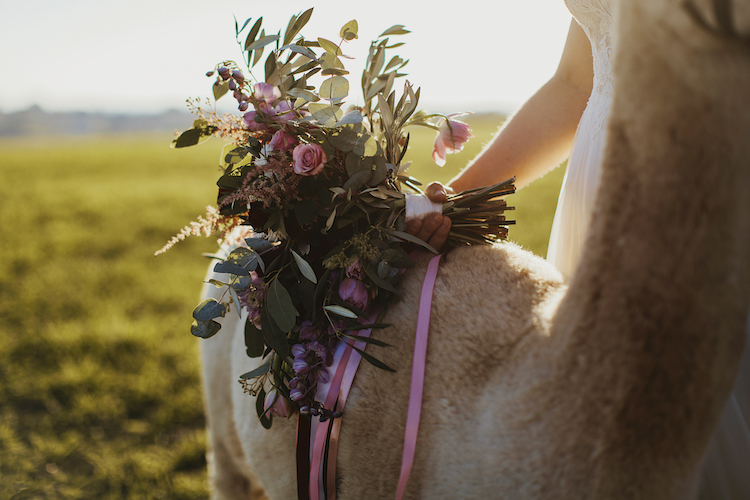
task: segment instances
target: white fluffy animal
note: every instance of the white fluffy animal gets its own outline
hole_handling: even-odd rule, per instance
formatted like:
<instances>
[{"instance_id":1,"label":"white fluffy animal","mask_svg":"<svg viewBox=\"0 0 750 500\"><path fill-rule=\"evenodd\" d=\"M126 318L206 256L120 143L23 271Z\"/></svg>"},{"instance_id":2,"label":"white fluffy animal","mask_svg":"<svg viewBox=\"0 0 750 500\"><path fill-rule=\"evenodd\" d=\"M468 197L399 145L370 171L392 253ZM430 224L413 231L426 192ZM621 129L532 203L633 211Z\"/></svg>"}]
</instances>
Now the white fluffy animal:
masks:
<instances>
[{"instance_id":1,"label":"white fluffy animal","mask_svg":"<svg viewBox=\"0 0 750 500\"><path fill-rule=\"evenodd\" d=\"M552 266L512 244L455 249L441 266L434 296L421 426L407 498L460 499L663 499L694 498L701 458L733 382L744 343L750 290L750 2L711 0L628 0L619 7L615 89L603 176L592 227L580 265L567 287ZM227 315L221 333L202 342L215 497L231 500L253 498L291 499L296 497L294 419L276 419L271 430L262 429L255 414L254 399L243 394L236 377L258 365L244 354L243 322ZM393 498L399 473L418 298L427 258L404 276L402 299L391 308L385 321L393 326L373 334L395 347L378 349L377 356L399 370L394 375L362 363L349 398L341 429L337 487L339 500Z\"/></svg>"}]
</instances>

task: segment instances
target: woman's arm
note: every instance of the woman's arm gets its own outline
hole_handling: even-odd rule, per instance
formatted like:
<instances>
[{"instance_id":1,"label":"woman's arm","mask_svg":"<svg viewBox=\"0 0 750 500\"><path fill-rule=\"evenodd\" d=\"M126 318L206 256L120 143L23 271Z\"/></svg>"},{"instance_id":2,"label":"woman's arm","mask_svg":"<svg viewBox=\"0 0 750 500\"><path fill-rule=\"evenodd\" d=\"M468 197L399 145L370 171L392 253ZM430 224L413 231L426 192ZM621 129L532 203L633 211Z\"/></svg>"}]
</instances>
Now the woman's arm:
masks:
<instances>
[{"instance_id":1,"label":"woman's arm","mask_svg":"<svg viewBox=\"0 0 750 500\"><path fill-rule=\"evenodd\" d=\"M565 160L570 150L576 129L592 89L593 73L591 49L589 40L578 24L572 20L560 63L553 77L531 97L505 125L479 155L457 176L448 183L456 191L488 185L516 176L516 186L520 188L545 174Z\"/></svg>"},{"instance_id":2,"label":"woman's arm","mask_svg":"<svg viewBox=\"0 0 750 500\"><path fill-rule=\"evenodd\" d=\"M568 156L578 124L592 89L593 77L593 66L590 41L574 19L571 23L565 46L558 68L552 78L534 94L502 128L478 156L457 176L449 182L447 189L458 192L468 189L489 185L516 176L516 186L520 188L545 174L561 163ZM410 222L406 230L437 248L441 248L446 241L450 228L450 219L434 213L423 222L416 220ZM444 202L447 188L439 183L431 183L425 192L434 202Z\"/></svg>"}]
</instances>

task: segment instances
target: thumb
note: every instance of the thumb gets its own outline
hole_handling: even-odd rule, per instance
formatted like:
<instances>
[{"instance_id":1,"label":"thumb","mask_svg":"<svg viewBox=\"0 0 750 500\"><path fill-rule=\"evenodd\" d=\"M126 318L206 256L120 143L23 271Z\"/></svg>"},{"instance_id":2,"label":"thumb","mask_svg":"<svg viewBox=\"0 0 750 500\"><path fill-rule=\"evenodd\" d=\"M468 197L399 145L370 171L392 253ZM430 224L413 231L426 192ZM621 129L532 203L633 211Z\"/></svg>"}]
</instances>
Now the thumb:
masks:
<instances>
[{"instance_id":1,"label":"thumb","mask_svg":"<svg viewBox=\"0 0 750 500\"><path fill-rule=\"evenodd\" d=\"M426 196L434 203L443 203L446 201L447 193L447 188L442 184L438 182L432 182L426 187L425 192Z\"/></svg>"}]
</instances>

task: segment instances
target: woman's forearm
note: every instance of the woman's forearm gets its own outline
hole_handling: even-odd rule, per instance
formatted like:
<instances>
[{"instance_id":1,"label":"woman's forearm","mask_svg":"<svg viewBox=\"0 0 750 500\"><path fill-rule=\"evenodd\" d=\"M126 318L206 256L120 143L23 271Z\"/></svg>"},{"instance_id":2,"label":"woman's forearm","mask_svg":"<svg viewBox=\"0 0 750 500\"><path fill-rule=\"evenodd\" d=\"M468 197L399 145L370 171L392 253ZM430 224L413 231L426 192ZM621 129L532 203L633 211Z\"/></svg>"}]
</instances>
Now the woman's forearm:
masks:
<instances>
[{"instance_id":1,"label":"woman's forearm","mask_svg":"<svg viewBox=\"0 0 750 500\"><path fill-rule=\"evenodd\" d=\"M448 184L457 192L476 187L488 185L516 176L516 186L519 188L542 176L565 160L570 150L577 126L589 95L586 91L559 79L553 78L546 84L508 121L494 138L474 160L456 177Z\"/></svg>"},{"instance_id":2,"label":"woman's forearm","mask_svg":"<svg viewBox=\"0 0 750 500\"><path fill-rule=\"evenodd\" d=\"M492 184L516 176L516 186L521 187L545 174L565 160L570 150L577 127L591 91L593 74L590 43L581 28L573 20L558 69L553 77L531 97L505 125L477 157L457 176L449 184L456 192Z\"/></svg>"}]
</instances>

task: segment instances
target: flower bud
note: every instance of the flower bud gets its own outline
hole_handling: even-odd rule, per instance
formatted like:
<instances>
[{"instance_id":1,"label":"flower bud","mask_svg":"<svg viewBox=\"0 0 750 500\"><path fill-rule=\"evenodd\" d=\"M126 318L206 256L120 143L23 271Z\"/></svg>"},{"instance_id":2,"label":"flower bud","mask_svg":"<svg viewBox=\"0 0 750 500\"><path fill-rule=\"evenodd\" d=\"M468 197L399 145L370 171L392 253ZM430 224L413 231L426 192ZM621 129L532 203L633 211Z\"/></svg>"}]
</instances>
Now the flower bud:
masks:
<instances>
[{"instance_id":1,"label":"flower bud","mask_svg":"<svg viewBox=\"0 0 750 500\"><path fill-rule=\"evenodd\" d=\"M230 77L230 73L229 69L223 66L218 69L218 72L221 77L222 78L226 80L227 79Z\"/></svg>"},{"instance_id":2,"label":"flower bud","mask_svg":"<svg viewBox=\"0 0 750 500\"><path fill-rule=\"evenodd\" d=\"M264 410L269 415L285 418L288 418L292 412L288 401L274 388L270 391L267 394L264 401Z\"/></svg>"},{"instance_id":3,"label":"flower bud","mask_svg":"<svg viewBox=\"0 0 750 500\"><path fill-rule=\"evenodd\" d=\"M244 76L240 70L234 70L231 75L233 79L240 83L244 82Z\"/></svg>"},{"instance_id":4,"label":"flower bud","mask_svg":"<svg viewBox=\"0 0 750 500\"><path fill-rule=\"evenodd\" d=\"M240 103L238 107L239 111L243 112L247 110L248 106L247 102L244 101Z\"/></svg>"},{"instance_id":5,"label":"flower bud","mask_svg":"<svg viewBox=\"0 0 750 500\"><path fill-rule=\"evenodd\" d=\"M229 90L235 90L236 88L236 84L233 79L228 82L228 86Z\"/></svg>"},{"instance_id":6,"label":"flower bud","mask_svg":"<svg viewBox=\"0 0 750 500\"><path fill-rule=\"evenodd\" d=\"M206 74L207 77L210 77L214 75L214 71L208 71Z\"/></svg>"}]
</instances>

